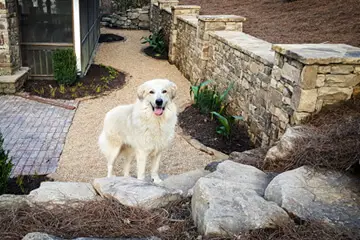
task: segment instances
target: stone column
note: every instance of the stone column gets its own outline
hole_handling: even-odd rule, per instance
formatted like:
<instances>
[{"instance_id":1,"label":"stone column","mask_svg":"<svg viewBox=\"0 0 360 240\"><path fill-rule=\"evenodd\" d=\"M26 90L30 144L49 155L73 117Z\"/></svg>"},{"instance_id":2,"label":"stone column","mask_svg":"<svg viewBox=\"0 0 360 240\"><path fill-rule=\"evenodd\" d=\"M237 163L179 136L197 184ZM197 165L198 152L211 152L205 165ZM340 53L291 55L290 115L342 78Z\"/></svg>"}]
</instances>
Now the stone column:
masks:
<instances>
[{"instance_id":1,"label":"stone column","mask_svg":"<svg viewBox=\"0 0 360 240\"><path fill-rule=\"evenodd\" d=\"M287 126L299 124L305 118L316 112L320 111L323 106L350 99L352 95L356 93L360 82L360 48L358 48L343 44L282 44L271 47L275 52L275 61L273 69L269 91L270 100L267 106L272 115L271 125L273 135L270 139L275 140L283 134Z\"/></svg>"},{"instance_id":2,"label":"stone column","mask_svg":"<svg viewBox=\"0 0 360 240\"><path fill-rule=\"evenodd\" d=\"M28 68L21 68L20 42L19 21L17 10L17 4L16 0L0 0L0 93L13 93L21 87L27 78L28 74Z\"/></svg>"},{"instance_id":3,"label":"stone column","mask_svg":"<svg viewBox=\"0 0 360 240\"><path fill-rule=\"evenodd\" d=\"M214 31L237 31L242 32L243 26L243 22L245 22L246 18L240 16L232 15L198 15L199 24L198 22L197 39L196 50L198 54L198 62L194 66L194 75L196 79L194 79L195 83L198 80L202 80L204 76L204 71L206 67L206 63L208 59L209 47L209 32Z\"/></svg>"},{"instance_id":4,"label":"stone column","mask_svg":"<svg viewBox=\"0 0 360 240\"><path fill-rule=\"evenodd\" d=\"M172 7L172 18L170 34L169 43L169 51L168 55L170 64L174 64L176 56L176 49L177 29L177 17L180 15L193 15L198 16L200 11L200 6L192 5L178 5Z\"/></svg>"},{"instance_id":5,"label":"stone column","mask_svg":"<svg viewBox=\"0 0 360 240\"><path fill-rule=\"evenodd\" d=\"M178 5L179 1L177 0L158 0L158 5L160 9L161 11L161 9L170 8L174 6Z\"/></svg>"}]
</instances>

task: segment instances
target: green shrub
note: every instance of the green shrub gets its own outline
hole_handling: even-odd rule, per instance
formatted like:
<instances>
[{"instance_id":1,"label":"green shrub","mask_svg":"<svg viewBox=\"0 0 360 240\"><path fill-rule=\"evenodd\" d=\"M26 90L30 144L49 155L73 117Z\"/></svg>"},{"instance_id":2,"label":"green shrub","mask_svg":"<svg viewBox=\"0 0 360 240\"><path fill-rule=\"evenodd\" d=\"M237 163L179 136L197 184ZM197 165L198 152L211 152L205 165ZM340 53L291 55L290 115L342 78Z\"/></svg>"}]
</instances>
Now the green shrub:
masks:
<instances>
[{"instance_id":1,"label":"green shrub","mask_svg":"<svg viewBox=\"0 0 360 240\"><path fill-rule=\"evenodd\" d=\"M201 113L206 114L207 114L213 111L222 114L225 110L228 104L226 101L226 99L230 91L234 84L235 83L231 83L227 89L222 93L221 94L217 92L216 87L216 86L209 88L208 84L212 82L213 81L208 80L199 84L200 85L191 86L190 90L190 94L193 96L194 100L194 106L199 109Z\"/></svg>"},{"instance_id":2,"label":"green shrub","mask_svg":"<svg viewBox=\"0 0 360 240\"><path fill-rule=\"evenodd\" d=\"M13 165L11 161L11 159L8 155L8 151L7 153L3 148L3 140L4 142L1 132L0 134L0 195L5 193L10 175Z\"/></svg>"},{"instance_id":3,"label":"green shrub","mask_svg":"<svg viewBox=\"0 0 360 240\"><path fill-rule=\"evenodd\" d=\"M77 74L76 57L74 52L73 49L58 49L54 51L53 56L53 61L54 77L56 81L60 84L69 85L71 85L75 83L77 79Z\"/></svg>"},{"instance_id":4,"label":"green shrub","mask_svg":"<svg viewBox=\"0 0 360 240\"><path fill-rule=\"evenodd\" d=\"M153 48L153 49L156 54L156 56L160 56L166 53L167 49L164 37L165 38L163 29L160 29L160 30L152 34L148 37L142 37L143 41L140 43L144 44L148 43L151 48Z\"/></svg>"},{"instance_id":5,"label":"green shrub","mask_svg":"<svg viewBox=\"0 0 360 240\"><path fill-rule=\"evenodd\" d=\"M222 115L217 112L211 112L211 114L216 116L220 124L221 125L217 127L216 132L221 135L227 138L230 138L231 134L232 127L235 120L243 120L243 117L239 116L226 116Z\"/></svg>"}]
</instances>

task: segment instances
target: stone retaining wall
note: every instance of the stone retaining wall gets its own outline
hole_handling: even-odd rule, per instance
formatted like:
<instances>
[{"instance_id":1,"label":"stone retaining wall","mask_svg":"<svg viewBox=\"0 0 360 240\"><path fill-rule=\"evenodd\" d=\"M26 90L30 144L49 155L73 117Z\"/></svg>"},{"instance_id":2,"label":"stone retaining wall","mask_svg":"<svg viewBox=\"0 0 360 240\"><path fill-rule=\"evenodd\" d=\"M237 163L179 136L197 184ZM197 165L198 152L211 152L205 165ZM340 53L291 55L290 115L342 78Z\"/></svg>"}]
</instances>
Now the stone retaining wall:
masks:
<instances>
[{"instance_id":1,"label":"stone retaining wall","mask_svg":"<svg viewBox=\"0 0 360 240\"><path fill-rule=\"evenodd\" d=\"M125 29L149 29L150 27L150 17L149 19L150 6L145 6L141 8L129 9L124 12L114 13L109 15L105 15L101 18L101 22L102 26L106 26L114 28Z\"/></svg>"},{"instance_id":2,"label":"stone retaining wall","mask_svg":"<svg viewBox=\"0 0 360 240\"><path fill-rule=\"evenodd\" d=\"M169 44L169 61L177 66L184 76L193 83L212 78L220 91L227 88L230 82L234 82L234 87L230 93L230 112L244 117L252 141L257 145L268 146L277 141L289 126L298 124L306 117L317 112L324 106L348 99L354 94L360 92L360 48L342 44L285 44L275 45L243 33L242 28L246 19L239 16L227 15L199 16L200 6L178 5L176 1L169 1L161 0L151 6L151 31L165 28L167 33L170 25L170 34L166 37ZM170 6L172 17L168 16Z\"/></svg>"}]
</instances>

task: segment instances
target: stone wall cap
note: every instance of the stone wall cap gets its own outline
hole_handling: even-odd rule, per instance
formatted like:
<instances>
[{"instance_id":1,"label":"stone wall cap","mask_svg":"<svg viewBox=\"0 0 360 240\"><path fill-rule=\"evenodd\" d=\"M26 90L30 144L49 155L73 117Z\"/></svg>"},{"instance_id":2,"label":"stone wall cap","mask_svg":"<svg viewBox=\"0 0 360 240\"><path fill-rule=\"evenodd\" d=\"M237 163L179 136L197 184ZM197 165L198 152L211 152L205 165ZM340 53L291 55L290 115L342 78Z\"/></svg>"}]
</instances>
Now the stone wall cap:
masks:
<instances>
[{"instance_id":1,"label":"stone wall cap","mask_svg":"<svg viewBox=\"0 0 360 240\"><path fill-rule=\"evenodd\" d=\"M246 21L246 18L241 16L233 15L202 15L198 16L198 18L200 21L217 22L242 22Z\"/></svg>"},{"instance_id":2,"label":"stone wall cap","mask_svg":"<svg viewBox=\"0 0 360 240\"><path fill-rule=\"evenodd\" d=\"M353 64L360 64L360 48L352 46L345 44L276 44L272 46L273 50L279 53L289 57L297 60L302 63L307 64L330 64L334 63Z\"/></svg>"},{"instance_id":3,"label":"stone wall cap","mask_svg":"<svg viewBox=\"0 0 360 240\"><path fill-rule=\"evenodd\" d=\"M30 71L30 68L26 67L21 67L20 69L13 74L11 75L6 75L0 76L0 83L14 83L19 79L23 77L25 75Z\"/></svg>"},{"instance_id":4,"label":"stone wall cap","mask_svg":"<svg viewBox=\"0 0 360 240\"><path fill-rule=\"evenodd\" d=\"M179 14L178 19L183 21L189 24L189 25L194 27L197 28L198 22L198 20L196 16L194 15L180 15Z\"/></svg>"},{"instance_id":5,"label":"stone wall cap","mask_svg":"<svg viewBox=\"0 0 360 240\"><path fill-rule=\"evenodd\" d=\"M180 10L183 9L201 9L201 7L197 5L175 5L177 6L172 6L172 9Z\"/></svg>"},{"instance_id":6,"label":"stone wall cap","mask_svg":"<svg viewBox=\"0 0 360 240\"><path fill-rule=\"evenodd\" d=\"M274 60L274 51L271 50L271 43L267 42L263 40L241 32L231 31L215 31L208 34L218 40L227 44L231 47L259 61L268 66L273 66Z\"/></svg>"}]
</instances>

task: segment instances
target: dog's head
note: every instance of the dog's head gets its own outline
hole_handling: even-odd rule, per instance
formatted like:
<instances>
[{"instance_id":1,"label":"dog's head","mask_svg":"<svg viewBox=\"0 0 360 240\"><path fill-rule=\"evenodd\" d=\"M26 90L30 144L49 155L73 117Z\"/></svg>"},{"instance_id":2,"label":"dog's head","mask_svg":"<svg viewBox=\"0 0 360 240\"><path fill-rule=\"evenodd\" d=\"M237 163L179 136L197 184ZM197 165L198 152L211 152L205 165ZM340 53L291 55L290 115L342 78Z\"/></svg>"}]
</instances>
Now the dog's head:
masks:
<instances>
[{"instance_id":1,"label":"dog's head","mask_svg":"<svg viewBox=\"0 0 360 240\"><path fill-rule=\"evenodd\" d=\"M176 95L177 86L169 80L165 79L155 79L146 82L139 86L137 91L138 99L146 104L150 105L155 115L160 116L162 115L167 105Z\"/></svg>"}]
</instances>

